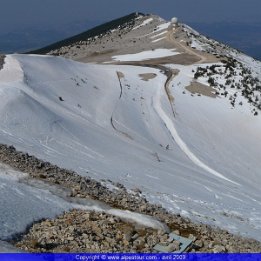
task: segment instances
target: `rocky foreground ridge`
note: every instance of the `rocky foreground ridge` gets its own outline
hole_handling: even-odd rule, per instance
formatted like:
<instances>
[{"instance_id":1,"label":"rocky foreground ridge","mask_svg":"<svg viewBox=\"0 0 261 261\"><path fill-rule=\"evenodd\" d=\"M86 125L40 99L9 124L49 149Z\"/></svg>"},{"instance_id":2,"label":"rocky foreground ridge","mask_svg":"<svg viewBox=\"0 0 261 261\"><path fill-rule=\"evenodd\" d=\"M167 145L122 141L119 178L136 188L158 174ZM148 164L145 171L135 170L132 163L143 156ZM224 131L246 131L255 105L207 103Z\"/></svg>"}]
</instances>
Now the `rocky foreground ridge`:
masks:
<instances>
[{"instance_id":1,"label":"rocky foreground ridge","mask_svg":"<svg viewBox=\"0 0 261 261\"><path fill-rule=\"evenodd\" d=\"M108 181L103 181L99 182L87 177L82 177L73 171L67 170L38 159L25 153L17 151L13 146L0 145L0 161L20 171L28 173L31 180L40 180L51 185L55 185L59 188L66 190L70 199L89 198L101 201L115 208L128 210L149 215L166 224L170 230L185 237L195 238L193 246L187 251L196 252L261 252L261 242L251 239L241 237L220 229L210 227L204 224L194 223L188 219L184 218L177 214L170 213L160 206L151 204L142 196L142 192L138 188L133 191L129 191L121 184ZM31 252L113 252L117 251L124 252L152 252L154 245L160 242L165 243L168 238L168 234L164 231L157 230L141 226L127 221L109 214L97 212L81 210L72 210L52 220L43 220L31 225L26 232L21 235L15 235L11 242L19 248ZM171 245L173 251L179 247L178 241L173 241ZM116 189L109 189L106 183L113 185Z\"/></svg>"}]
</instances>

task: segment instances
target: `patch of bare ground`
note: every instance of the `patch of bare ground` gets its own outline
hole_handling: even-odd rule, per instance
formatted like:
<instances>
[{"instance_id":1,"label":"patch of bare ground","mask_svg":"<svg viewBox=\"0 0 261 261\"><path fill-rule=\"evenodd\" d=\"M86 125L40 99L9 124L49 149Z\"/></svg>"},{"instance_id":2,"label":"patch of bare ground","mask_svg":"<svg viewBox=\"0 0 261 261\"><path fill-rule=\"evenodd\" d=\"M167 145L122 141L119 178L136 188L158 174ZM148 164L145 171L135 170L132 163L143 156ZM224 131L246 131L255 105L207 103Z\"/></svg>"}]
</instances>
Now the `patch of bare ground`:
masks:
<instances>
[{"instance_id":1,"label":"patch of bare ground","mask_svg":"<svg viewBox=\"0 0 261 261\"><path fill-rule=\"evenodd\" d=\"M214 93L216 92L214 88L200 83L195 81L194 81L188 86L184 88L193 94L198 94L209 97L214 98L215 98L218 96Z\"/></svg>"},{"instance_id":2,"label":"patch of bare ground","mask_svg":"<svg viewBox=\"0 0 261 261\"><path fill-rule=\"evenodd\" d=\"M110 54L115 52L115 50L113 49L109 49L111 50L99 51L95 51L89 54L91 55L88 56L94 57L104 55Z\"/></svg>"},{"instance_id":3,"label":"patch of bare ground","mask_svg":"<svg viewBox=\"0 0 261 261\"><path fill-rule=\"evenodd\" d=\"M174 106L175 99L169 87L171 81L177 74L178 76L179 71L178 69L174 69L170 70L166 68L163 67L163 69L165 72L165 73L168 77L167 81L165 83L165 89L168 99L169 100L172 111L174 117L176 117L176 114Z\"/></svg>"},{"instance_id":4,"label":"patch of bare ground","mask_svg":"<svg viewBox=\"0 0 261 261\"><path fill-rule=\"evenodd\" d=\"M118 50L112 49L108 49L110 50L98 51L91 52L89 53L87 52L83 55L74 60L81 62L88 63L102 63L108 61L110 61L112 56L114 56L117 51ZM70 57L71 59L74 57Z\"/></svg>"},{"instance_id":5,"label":"patch of bare ground","mask_svg":"<svg viewBox=\"0 0 261 261\"><path fill-rule=\"evenodd\" d=\"M119 79L123 79L125 77L124 73L123 73L119 71L117 71L117 75Z\"/></svg>"},{"instance_id":6,"label":"patch of bare ground","mask_svg":"<svg viewBox=\"0 0 261 261\"><path fill-rule=\"evenodd\" d=\"M156 75L158 74L152 73L145 73L143 74L139 74L139 77L142 79L140 80L146 81L150 81L148 80L153 79L158 76Z\"/></svg>"},{"instance_id":7,"label":"patch of bare ground","mask_svg":"<svg viewBox=\"0 0 261 261\"><path fill-rule=\"evenodd\" d=\"M171 63L183 65L191 65L200 61L200 58L192 54L186 53L180 53L182 54L178 54L170 58L164 59L162 64L167 64Z\"/></svg>"}]
</instances>

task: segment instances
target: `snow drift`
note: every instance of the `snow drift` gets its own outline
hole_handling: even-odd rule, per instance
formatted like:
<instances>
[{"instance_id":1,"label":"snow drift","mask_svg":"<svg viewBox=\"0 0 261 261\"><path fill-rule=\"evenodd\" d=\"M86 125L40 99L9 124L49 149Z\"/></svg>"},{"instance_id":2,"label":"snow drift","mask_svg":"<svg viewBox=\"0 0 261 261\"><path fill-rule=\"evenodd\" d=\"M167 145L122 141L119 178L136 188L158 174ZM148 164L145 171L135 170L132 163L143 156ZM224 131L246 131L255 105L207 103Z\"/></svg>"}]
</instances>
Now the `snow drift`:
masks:
<instances>
[{"instance_id":1,"label":"snow drift","mask_svg":"<svg viewBox=\"0 0 261 261\"><path fill-rule=\"evenodd\" d=\"M260 239L261 220L260 169L261 141L260 137L261 125L261 116L253 116L247 105L232 110L226 99L184 94L185 88L192 82L194 66L168 65L180 71L169 84L174 100L176 117L174 117L164 87L166 76L159 70L145 67L84 64L50 56L22 55L8 55L4 67L0 72L0 143L13 145L18 149L29 153L63 167L74 170L83 176L87 175L97 179L108 179L120 182L130 188L139 187L151 202L160 203L170 210L203 222L217 225L234 232ZM157 76L146 81L140 76L152 74Z\"/></svg>"}]
</instances>

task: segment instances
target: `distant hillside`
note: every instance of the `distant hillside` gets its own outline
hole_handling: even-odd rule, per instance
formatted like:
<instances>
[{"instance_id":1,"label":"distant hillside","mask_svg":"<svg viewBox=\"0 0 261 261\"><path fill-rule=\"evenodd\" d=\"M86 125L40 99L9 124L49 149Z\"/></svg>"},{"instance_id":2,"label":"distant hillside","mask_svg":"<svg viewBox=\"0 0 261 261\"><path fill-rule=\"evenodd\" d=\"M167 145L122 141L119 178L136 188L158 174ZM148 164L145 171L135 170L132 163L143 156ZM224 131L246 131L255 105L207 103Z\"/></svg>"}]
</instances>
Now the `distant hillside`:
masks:
<instances>
[{"instance_id":1,"label":"distant hillside","mask_svg":"<svg viewBox=\"0 0 261 261\"><path fill-rule=\"evenodd\" d=\"M82 41L95 36L106 33L107 31L112 30L116 28L124 26L129 23L134 22L135 18L141 15L145 15L141 13L132 13L128 15L111 21L95 27L82 33L55 43L45 47L37 50L31 51L28 53L39 54L44 54L49 52L52 50L57 49L63 46L67 46L77 42Z\"/></svg>"},{"instance_id":2,"label":"distant hillside","mask_svg":"<svg viewBox=\"0 0 261 261\"><path fill-rule=\"evenodd\" d=\"M95 21L86 19L86 20L77 21L61 25L54 25L49 28L47 26L37 27L32 26L31 28L17 28L14 30L3 33L0 34L0 53L22 53L31 51L39 49L54 43L61 40L61 39L65 39L74 35L90 29L97 25L103 21Z\"/></svg>"},{"instance_id":3,"label":"distant hillside","mask_svg":"<svg viewBox=\"0 0 261 261\"><path fill-rule=\"evenodd\" d=\"M261 60L261 33L260 35L261 28L261 24L245 23L230 23L226 22L214 23L208 23L210 24L202 23L192 22L189 24L203 34L207 35L211 38L229 45L240 50L249 55L257 59Z\"/></svg>"}]
</instances>

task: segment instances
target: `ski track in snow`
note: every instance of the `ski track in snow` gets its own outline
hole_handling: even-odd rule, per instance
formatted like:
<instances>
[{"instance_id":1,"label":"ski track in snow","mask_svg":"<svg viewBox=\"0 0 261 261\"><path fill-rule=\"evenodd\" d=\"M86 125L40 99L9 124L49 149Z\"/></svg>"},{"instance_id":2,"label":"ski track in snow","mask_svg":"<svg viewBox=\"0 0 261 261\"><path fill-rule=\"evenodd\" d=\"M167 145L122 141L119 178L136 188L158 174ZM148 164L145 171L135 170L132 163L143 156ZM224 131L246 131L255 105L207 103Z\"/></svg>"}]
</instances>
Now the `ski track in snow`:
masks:
<instances>
[{"instance_id":1,"label":"ski track in snow","mask_svg":"<svg viewBox=\"0 0 261 261\"><path fill-rule=\"evenodd\" d=\"M230 182L234 184L239 185L239 184L225 177L225 176L211 168L198 159L194 153L190 150L186 144L181 138L178 133L173 122L167 115L162 108L160 103L160 99L162 94L162 88L158 87L158 91L156 94L153 98L153 104L155 109L159 116L165 124L170 133L177 144L180 148L194 164L205 170L211 174L217 177Z\"/></svg>"}]
</instances>

